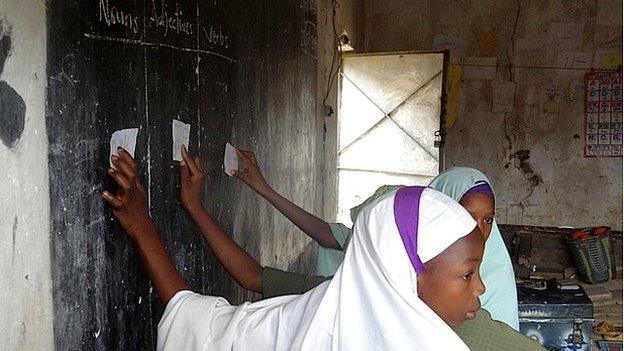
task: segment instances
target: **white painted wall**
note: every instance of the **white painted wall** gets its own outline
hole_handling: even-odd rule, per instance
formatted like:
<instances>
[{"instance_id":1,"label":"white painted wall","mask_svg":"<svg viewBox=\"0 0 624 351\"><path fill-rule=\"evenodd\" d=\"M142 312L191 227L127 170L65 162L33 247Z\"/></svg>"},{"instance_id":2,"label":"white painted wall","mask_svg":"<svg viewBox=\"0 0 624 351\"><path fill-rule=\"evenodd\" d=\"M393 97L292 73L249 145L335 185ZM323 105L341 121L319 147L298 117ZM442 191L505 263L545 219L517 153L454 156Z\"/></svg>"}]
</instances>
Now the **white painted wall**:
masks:
<instances>
[{"instance_id":1,"label":"white painted wall","mask_svg":"<svg viewBox=\"0 0 624 351\"><path fill-rule=\"evenodd\" d=\"M45 0L1 0L0 5L0 17L12 24L13 51L7 61L1 78L20 94L26 104L26 111L24 132L14 150L10 150L0 142L0 350L48 350L53 348L53 312L50 269L49 195L48 184L47 141L45 124L46 52L46 33Z\"/></svg>"}]
</instances>

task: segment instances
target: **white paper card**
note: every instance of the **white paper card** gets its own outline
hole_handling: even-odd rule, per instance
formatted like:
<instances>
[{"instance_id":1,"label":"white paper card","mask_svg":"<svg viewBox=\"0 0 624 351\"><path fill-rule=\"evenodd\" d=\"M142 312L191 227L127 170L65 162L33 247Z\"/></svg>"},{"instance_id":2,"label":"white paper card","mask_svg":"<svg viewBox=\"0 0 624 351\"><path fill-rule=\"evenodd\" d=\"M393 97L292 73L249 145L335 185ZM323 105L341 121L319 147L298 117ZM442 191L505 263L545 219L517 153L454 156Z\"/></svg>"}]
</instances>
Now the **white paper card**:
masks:
<instances>
[{"instance_id":1,"label":"white paper card","mask_svg":"<svg viewBox=\"0 0 624 351\"><path fill-rule=\"evenodd\" d=\"M112 164L112 155L118 155L117 150L118 147L123 147L133 158L135 152L137 135L138 133L138 128L130 128L116 131L111 135L110 144L109 160L110 166L114 169L119 170Z\"/></svg>"},{"instance_id":2,"label":"white paper card","mask_svg":"<svg viewBox=\"0 0 624 351\"><path fill-rule=\"evenodd\" d=\"M181 146L185 145L188 150L189 145L191 124L186 124L178 120L174 119L172 122L172 135L173 143L172 149L173 161L182 161Z\"/></svg>"},{"instance_id":3,"label":"white paper card","mask_svg":"<svg viewBox=\"0 0 624 351\"><path fill-rule=\"evenodd\" d=\"M224 169L225 173L232 177L233 175L232 170L238 170L238 158L236 153L236 149L230 143L226 143L225 147L224 160Z\"/></svg>"}]
</instances>

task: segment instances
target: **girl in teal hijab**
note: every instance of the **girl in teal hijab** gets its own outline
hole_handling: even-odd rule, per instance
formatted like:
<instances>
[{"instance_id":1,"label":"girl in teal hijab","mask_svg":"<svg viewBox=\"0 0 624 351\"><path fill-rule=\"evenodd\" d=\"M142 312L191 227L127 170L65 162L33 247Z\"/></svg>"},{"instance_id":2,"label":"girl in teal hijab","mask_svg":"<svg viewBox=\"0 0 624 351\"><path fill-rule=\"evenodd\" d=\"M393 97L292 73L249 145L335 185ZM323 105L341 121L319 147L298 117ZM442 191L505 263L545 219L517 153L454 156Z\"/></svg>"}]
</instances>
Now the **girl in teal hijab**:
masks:
<instances>
[{"instance_id":1,"label":"girl in teal hijab","mask_svg":"<svg viewBox=\"0 0 624 351\"><path fill-rule=\"evenodd\" d=\"M494 194L489 181L483 173L475 169L466 167L454 167L437 176L428 186L443 193L461 203L474 217L487 239L480 271L486 290L481 297L482 308L490 312L493 319L501 321L519 331L517 299L517 293L515 283L515 278L511 261L494 217ZM344 251L350 238L351 230L342 224L338 223L329 223L332 234L340 246L340 249L319 246L317 251L316 274L327 276L333 275L341 263L344 257ZM381 187L363 203L351 209L351 216L354 221L360 210L369 203L401 186L393 185L387 185ZM485 201L486 205L473 201L467 202L472 198L479 202L479 197Z\"/></svg>"},{"instance_id":2,"label":"girl in teal hijab","mask_svg":"<svg viewBox=\"0 0 624 351\"><path fill-rule=\"evenodd\" d=\"M482 280L486 288L485 294L481 295L481 303L483 308L490 312L493 319L504 322L516 330L519 328L516 285L511 261L494 217L494 212L490 215L484 214L480 216L484 218L475 218L487 239L483 259L480 270ZM459 202L475 217L475 214L467 204L469 195L479 194L487 196L491 193L492 208L493 210L494 195L489 181L483 173L473 168L461 167L453 167L437 176L430 184L431 188L438 190ZM484 185L489 190L479 191L478 188L484 189ZM491 224L491 230L486 233Z\"/></svg>"}]
</instances>

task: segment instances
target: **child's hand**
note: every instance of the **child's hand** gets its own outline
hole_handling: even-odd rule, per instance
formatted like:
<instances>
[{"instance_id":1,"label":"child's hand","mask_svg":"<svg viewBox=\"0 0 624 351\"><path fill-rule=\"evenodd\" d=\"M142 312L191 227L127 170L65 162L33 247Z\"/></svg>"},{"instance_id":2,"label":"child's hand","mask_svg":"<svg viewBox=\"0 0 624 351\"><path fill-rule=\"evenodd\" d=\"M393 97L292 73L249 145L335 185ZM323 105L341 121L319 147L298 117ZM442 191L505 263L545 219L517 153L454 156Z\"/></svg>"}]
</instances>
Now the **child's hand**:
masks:
<instances>
[{"instance_id":1,"label":"child's hand","mask_svg":"<svg viewBox=\"0 0 624 351\"><path fill-rule=\"evenodd\" d=\"M189 154L184 146L182 146L182 154L183 160L180 164L180 195L183 206L189 211L191 211L202 208L201 200L202 194L202 188L204 181L204 172L200 160L197 156L194 157Z\"/></svg>"},{"instance_id":2,"label":"child's hand","mask_svg":"<svg viewBox=\"0 0 624 351\"><path fill-rule=\"evenodd\" d=\"M119 170L117 171L112 168L107 169L109 174L119 186L116 196L107 191L102 192L103 199L113 207L113 213L122 225L130 237L135 238L145 232L145 228L152 224L147 205L145 190L138 176L138 168L135 161L129 153L122 148L118 148L118 156L112 155L112 162Z\"/></svg>"},{"instance_id":3,"label":"child's hand","mask_svg":"<svg viewBox=\"0 0 624 351\"><path fill-rule=\"evenodd\" d=\"M238 159L243 163L244 169L242 170L234 170L233 175L237 178L241 180L253 189L259 192L261 189L269 187L262 175L259 169L254 153L248 150L239 149L237 152Z\"/></svg>"}]
</instances>

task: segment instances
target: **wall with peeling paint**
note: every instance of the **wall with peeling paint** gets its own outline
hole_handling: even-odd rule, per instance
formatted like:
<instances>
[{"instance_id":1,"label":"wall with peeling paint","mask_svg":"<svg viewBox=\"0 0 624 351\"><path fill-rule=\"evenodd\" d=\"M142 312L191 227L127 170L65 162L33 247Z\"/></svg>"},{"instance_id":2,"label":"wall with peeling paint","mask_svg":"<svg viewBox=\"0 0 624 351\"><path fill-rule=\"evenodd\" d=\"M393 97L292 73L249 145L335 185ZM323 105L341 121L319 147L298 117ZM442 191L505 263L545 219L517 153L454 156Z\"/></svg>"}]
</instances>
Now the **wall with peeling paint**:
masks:
<instances>
[{"instance_id":1,"label":"wall with peeling paint","mask_svg":"<svg viewBox=\"0 0 624 351\"><path fill-rule=\"evenodd\" d=\"M51 278L50 273L48 168L47 163L47 139L45 126L46 48L45 21L45 8L40 1L7 0L0 2L0 111L0 317L0 348L4 350L48 350L53 348Z\"/></svg>"},{"instance_id":2,"label":"wall with peeling paint","mask_svg":"<svg viewBox=\"0 0 624 351\"><path fill-rule=\"evenodd\" d=\"M339 80L338 75L341 64L341 58L337 51L336 35L347 34L352 46L357 49L364 49L364 0L343 0L333 6L331 1L317 1L318 10L317 21L318 26L317 35L318 39L317 52L317 113L318 117L323 123L323 145L324 149L323 170L323 200L322 217L328 220L336 219L337 212L337 141L338 126L337 117L337 112L339 108L337 89Z\"/></svg>"},{"instance_id":3,"label":"wall with peeling paint","mask_svg":"<svg viewBox=\"0 0 624 351\"><path fill-rule=\"evenodd\" d=\"M607 225L622 230L622 158L583 158L584 110L582 88L584 74L592 67L600 68L608 54L622 54L622 1L611 0L583 1L547 0L543 1L479 1L445 0L440 1L368 0L365 9L365 46L361 52L450 49L451 68L455 70L461 93L456 121L450 115L446 153L446 166L467 165L483 170L491 179L498 193L497 211L500 222L505 223L547 226L582 226ZM495 94L499 94L511 81L515 86L512 103L493 104Z\"/></svg>"}]
</instances>

